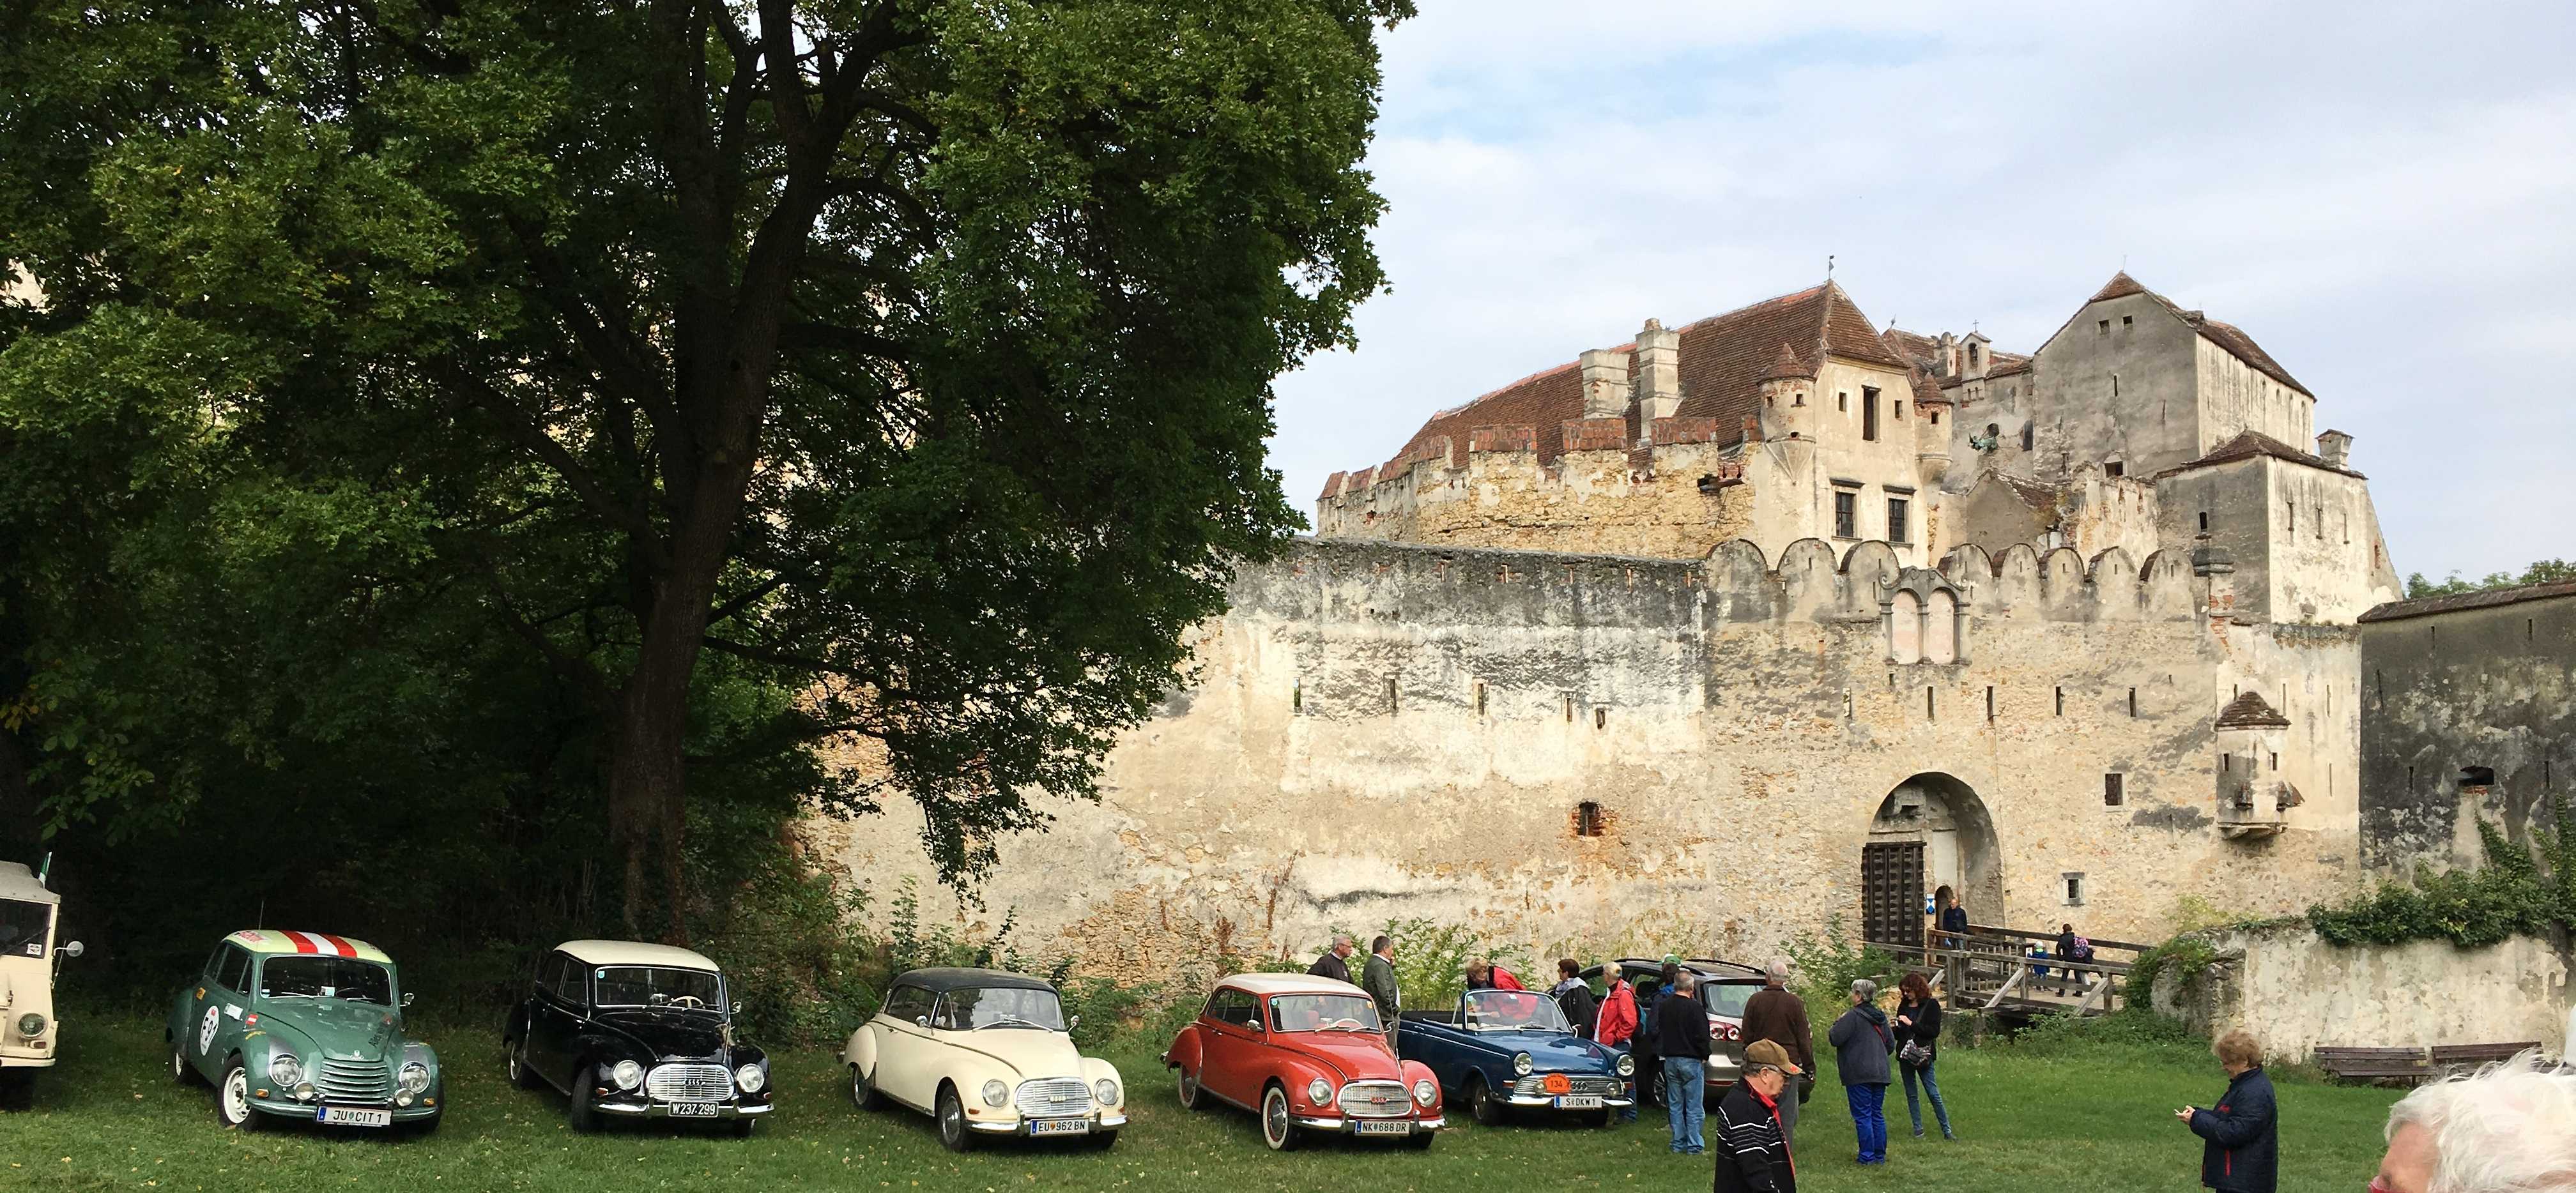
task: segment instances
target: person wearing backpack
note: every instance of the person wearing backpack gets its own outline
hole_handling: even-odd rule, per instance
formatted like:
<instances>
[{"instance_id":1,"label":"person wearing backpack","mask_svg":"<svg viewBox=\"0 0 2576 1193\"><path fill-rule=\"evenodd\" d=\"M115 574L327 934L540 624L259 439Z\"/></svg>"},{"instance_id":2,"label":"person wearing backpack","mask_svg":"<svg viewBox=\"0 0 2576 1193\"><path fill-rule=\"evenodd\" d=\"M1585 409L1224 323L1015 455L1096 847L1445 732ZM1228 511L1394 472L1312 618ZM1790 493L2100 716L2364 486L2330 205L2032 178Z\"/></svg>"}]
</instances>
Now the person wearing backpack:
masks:
<instances>
[{"instance_id":1,"label":"person wearing backpack","mask_svg":"<svg viewBox=\"0 0 2576 1193\"><path fill-rule=\"evenodd\" d=\"M1925 1136L1920 1097L1928 1095L1943 1139L1956 1140L1941 1091L1933 1075L1944 1011L1921 973L1909 971L1900 982L1900 1003L1894 1023L1894 1034L1899 1043L1896 1060L1906 1093L1913 1135L1918 1140Z\"/></svg>"},{"instance_id":2,"label":"person wearing backpack","mask_svg":"<svg viewBox=\"0 0 2576 1193\"><path fill-rule=\"evenodd\" d=\"M2077 934L2071 923L2063 923L2057 940L2056 959L2065 962L2090 963L2094 954L2089 939ZM2086 971L2078 971L2060 965L2058 972L2060 994L2072 993L2069 988L2070 983L2079 988L2087 986Z\"/></svg>"},{"instance_id":3,"label":"person wearing backpack","mask_svg":"<svg viewBox=\"0 0 2576 1193\"><path fill-rule=\"evenodd\" d=\"M1858 1163L1865 1165L1885 1164L1888 1140L1883 1103L1890 1079L1890 1054L1896 1049L1885 1014L1874 1004L1878 986L1868 979L1858 979L1851 984L1851 1006L1830 1028L1827 1041L1837 1050L1839 1076L1844 1085L1858 1141Z\"/></svg>"}]
</instances>

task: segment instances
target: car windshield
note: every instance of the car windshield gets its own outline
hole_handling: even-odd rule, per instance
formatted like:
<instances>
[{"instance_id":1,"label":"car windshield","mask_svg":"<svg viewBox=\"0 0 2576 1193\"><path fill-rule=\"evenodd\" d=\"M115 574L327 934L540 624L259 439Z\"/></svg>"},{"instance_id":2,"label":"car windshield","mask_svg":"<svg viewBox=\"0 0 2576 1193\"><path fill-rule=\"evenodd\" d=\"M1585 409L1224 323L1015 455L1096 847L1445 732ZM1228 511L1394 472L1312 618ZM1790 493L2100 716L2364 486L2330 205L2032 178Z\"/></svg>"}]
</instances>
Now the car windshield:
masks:
<instances>
[{"instance_id":1,"label":"car windshield","mask_svg":"<svg viewBox=\"0 0 2576 1193\"><path fill-rule=\"evenodd\" d=\"M722 1008L721 976L711 971L665 967L615 966L594 969L595 1006L673 1006L684 1009L718 1010Z\"/></svg>"},{"instance_id":2,"label":"car windshield","mask_svg":"<svg viewBox=\"0 0 2576 1193\"><path fill-rule=\"evenodd\" d=\"M1747 983L1726 983L1706 982L1700 987L1709 1014L1741 1019L1751 997L1764 988L1761 984Z\"/></svg>"},{"instance_id":3,"label":"car windshield","mask_svg":"<svg viewBox=\"0 0 2576 1193\"><path fill-rule=\"evenodd\" d=\"M1271 999L1271 1011L1274 1029L1281 1032L1347 1031L1354 1032L1383 1032L1383 1027L1374 1002L1365 996L1347 995L1280 995Z\"/></svg>"},{"instance_id":4,"label":"car windshield","mask_svg":"<svg viewBox=\"0 0 2576 1193\"><path fill-rule=\"evenodd\" d=\"M944 1030L981 1030L986 1028L1058 1031L1066 1030L1059 995L1052 990L996 987L971 987L951 990L945 996L937 1026Z\"/></svg>"},{"instance_id":5,"label":"car windshield","mask_svg":"<svg viewBox=\"0 0 2576 1193\"><path fill-rule=\"evenodd\" d=\"M270 956L261 967L258 995L270 998L296 997L331 998L389 1006L393 1004L391 975L382 965L352 958L317 955Z\"/></svg>"},{"instance_id":6,"label":"car windshield","mask_svg":"<svg viewBox=\"0 0 2576 1193\"><path fill-rule=\"evenodd\" d=\"M0 899L0 955L38 957L44 957L44 941L52 911L52 905L31 901Z\"/></svg>"},{"instance_id":7,"label":"car windshield","mask_svg":"<svg viewBox=\"0 0 2576 1193\"><path fill-rule=\"evenodd\" d=\"M1547 995L1526 991L1478 990L1465 993L1462 1026L1471 1031L1514 1031L1569 1032L1570 1028L1556 1002Z\"/></svg>"}]
</instances>

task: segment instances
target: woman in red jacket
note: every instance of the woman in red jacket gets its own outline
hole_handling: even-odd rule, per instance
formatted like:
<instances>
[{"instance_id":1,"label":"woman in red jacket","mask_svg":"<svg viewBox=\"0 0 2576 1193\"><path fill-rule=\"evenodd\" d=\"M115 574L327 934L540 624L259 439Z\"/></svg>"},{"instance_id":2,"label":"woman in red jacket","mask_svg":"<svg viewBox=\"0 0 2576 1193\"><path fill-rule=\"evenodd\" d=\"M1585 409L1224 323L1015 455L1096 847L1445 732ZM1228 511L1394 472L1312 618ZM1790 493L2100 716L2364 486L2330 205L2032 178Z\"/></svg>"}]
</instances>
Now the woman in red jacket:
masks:
<instances>
[{"instance_id":1,"label":"woman in red jacket","mask_svg":"<svg viewBox=\"0 0 2576 1193\"><path fill-rule=\"evenodd\" d=\"M1638 1017L1633 988L1623 978L1620 966L1613 962L1604 966L1603 975L1607 988L1599 1010L1595 1040L1604 1046L1633 1054L1632 1041L1638 1026ZM1633 1096L1618 1114L1622 1122L1637 1122L1636 1100ZM1634 1078L1642 1089L1645 1076L1641 1073Z\"/></svg>"}]
</instances>

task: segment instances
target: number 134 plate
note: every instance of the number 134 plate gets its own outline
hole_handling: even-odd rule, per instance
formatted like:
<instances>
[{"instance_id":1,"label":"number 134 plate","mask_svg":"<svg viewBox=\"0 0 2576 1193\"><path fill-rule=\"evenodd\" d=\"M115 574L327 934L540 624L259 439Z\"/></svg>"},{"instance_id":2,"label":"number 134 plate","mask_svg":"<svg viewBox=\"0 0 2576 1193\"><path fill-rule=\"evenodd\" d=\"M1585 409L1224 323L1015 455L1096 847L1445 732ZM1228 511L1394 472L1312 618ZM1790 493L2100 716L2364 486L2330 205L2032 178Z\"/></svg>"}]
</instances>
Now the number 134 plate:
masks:
<instances>
[{"instance_id":1,"label":"number 134 plate","mask_svg":"<svg viewBox=\"0 0 2576 1193\"><path fill-rule=\"evenodd\" d=\"M389 1127L392 1121L390 1110L325 1106L318 1109L316 1113L317 1122L326 1125L371 1127Z\"/></svg>"}]
</instances>

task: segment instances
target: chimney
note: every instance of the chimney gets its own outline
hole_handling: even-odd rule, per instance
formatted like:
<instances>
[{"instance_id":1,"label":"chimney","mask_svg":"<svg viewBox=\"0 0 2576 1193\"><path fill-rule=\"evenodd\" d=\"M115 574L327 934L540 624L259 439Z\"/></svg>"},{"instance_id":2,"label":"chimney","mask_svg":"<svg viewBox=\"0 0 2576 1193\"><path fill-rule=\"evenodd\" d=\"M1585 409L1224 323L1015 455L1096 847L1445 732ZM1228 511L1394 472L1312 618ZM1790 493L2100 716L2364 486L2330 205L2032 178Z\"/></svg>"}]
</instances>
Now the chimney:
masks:
<instances>
[{"instance_id":1,"label":"chimney","mask_svg":"<svg viewBox=\"0 0 2576 1193\"><path fill-rule=\"evenodd\" d=\"M2353 437L2337 430L2329 430L2317 436L2318 454L2326 466L2337 468L2347 468Z\"/></svg>"},{"instance_id":2,"label":"chimney","mask_svg":"<svg viewBox=\"0 0 2576 1193\"><path fill-rule=\"evenodd\" d=\"M1658 419L1675 416L1681 397L1679 374L1679 333L1663 327L1658 319L1649 318L1635 341L1635 390L1639 407L1639 426L1648 428Z\"/></svg>"},{"instance_id":3,"label":"chimney","mask_svg":"<svg viewBox=\"0 0 2576 1193\"><path fill-rule=\"evenodd\" d=\"M1585 419L1624 418L1628 411L1630 391L1628 354L1609 349L1586 350L1579 357Z\"/></svg>"}]
</instances>

